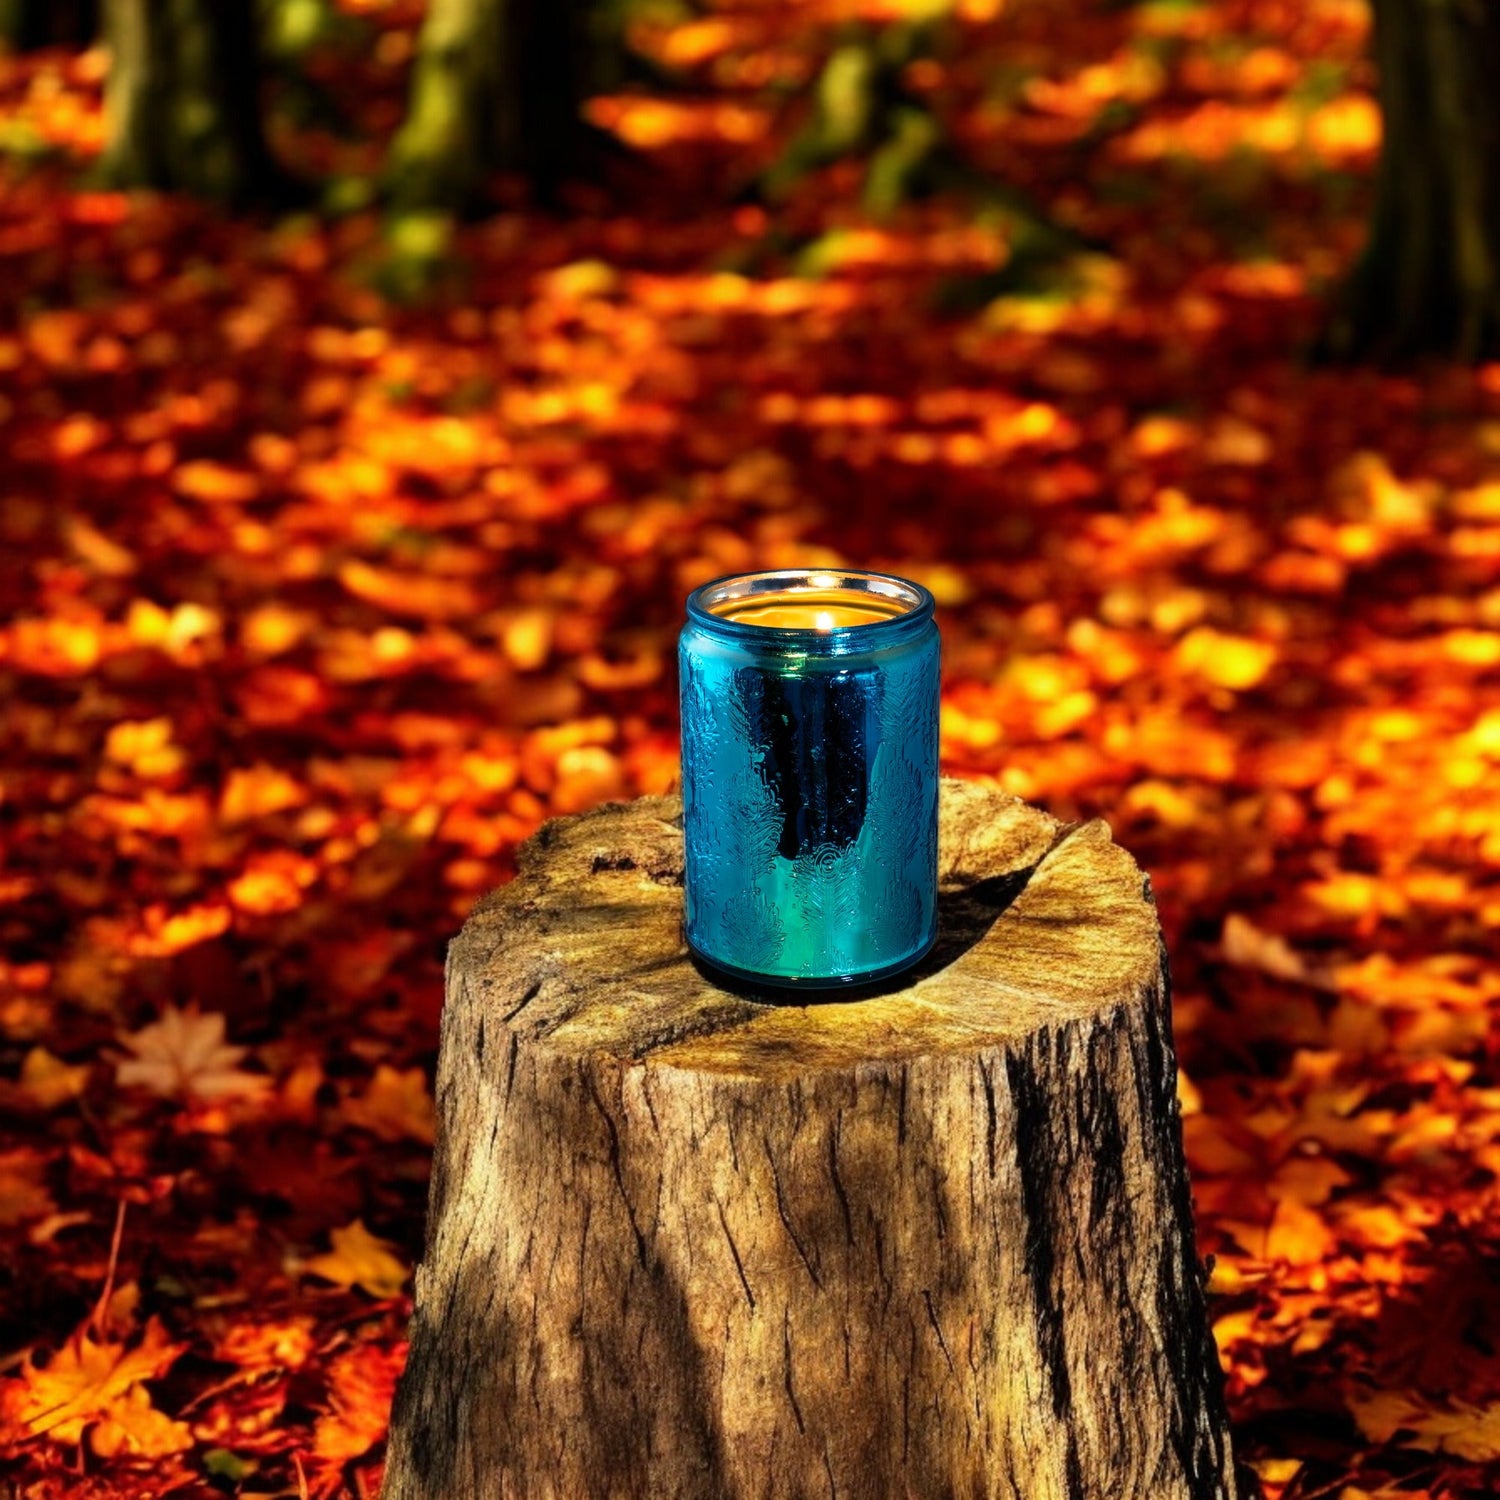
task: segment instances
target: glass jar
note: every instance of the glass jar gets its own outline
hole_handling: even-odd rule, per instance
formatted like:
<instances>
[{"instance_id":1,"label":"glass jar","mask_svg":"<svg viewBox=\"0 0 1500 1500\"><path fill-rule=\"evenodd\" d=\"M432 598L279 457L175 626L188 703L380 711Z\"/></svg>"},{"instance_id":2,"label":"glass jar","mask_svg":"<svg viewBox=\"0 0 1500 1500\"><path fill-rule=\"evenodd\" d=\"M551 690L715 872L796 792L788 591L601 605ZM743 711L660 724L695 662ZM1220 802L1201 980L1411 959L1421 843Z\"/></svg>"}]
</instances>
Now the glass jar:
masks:
<instances>
[{"instance_id":1,"label":"glass jar","mask_svg":"<svg viewBox=\"0 0 1500 1500\"><path fill-rule=\"evenodd\" d=\"M693 591L679 643L685 848L685 938L705 966L739 982L793 988L826 988L859 984L894 975L924 957L936 938L939 642L932 595L920 585L889 575L831 570L781 570L729 576Z\"/></svg>"}]
</instances>

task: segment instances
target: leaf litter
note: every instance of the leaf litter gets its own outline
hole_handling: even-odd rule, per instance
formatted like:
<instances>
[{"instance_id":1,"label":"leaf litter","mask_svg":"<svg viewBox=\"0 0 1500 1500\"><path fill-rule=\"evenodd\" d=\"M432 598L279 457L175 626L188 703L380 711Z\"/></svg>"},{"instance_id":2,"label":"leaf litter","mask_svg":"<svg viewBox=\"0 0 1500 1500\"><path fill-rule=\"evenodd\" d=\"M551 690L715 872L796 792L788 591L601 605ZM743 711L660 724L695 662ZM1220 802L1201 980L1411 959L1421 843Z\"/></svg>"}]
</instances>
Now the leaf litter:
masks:
<instances>
[{"instance_id":1,"label":"leaf litter","mask_svg":"<svg viewBox=\"0 0 1500 1500\"><path fill-rule=\"evenodd\" d=\"M912 72L975 161L1108 250L961 319L938 313L944 285L1003 264L1009 231L965 202L911 203L876 225L860 214L858 164L832 164L788 197L774 228L817 253L780 259L765 211L723 197L796 126L775 85L808 78L850 7L824 0L643 23L638 40L681 75L680 95L599 100L595 117L647 155L652 178L632 200L565 221L513 207L457 233L464 295L423 309L387 306L371 288L383 245L377 216L231 225L190 204L81 191L74 171L99 149L102 53L0 63L0 125L56 154L2 169L0 262L21 297L0 326L0 441L7 455L0 580L0 1454L25 1498L374 1492L426 1205L442 948L476 897L513 873L515 848L548 815L671 787L677 771L671 652L686 591L741 567L861 564L928 580L943 605L945 769L996 782L1068 819L1103 814L1152 875L1174 968L1185 1135L1237 1443L1270 1500L1494 1494L1500 1402L1500 832L1500 367L1408 377L1307 368L1319 297L1358 251L1376 144L1363 6L1226 0L1195 6L958 5L959 46ZM401 103L417 5L350 3L381 35L368 60L335 58L371 117L364 139L292 143L358 172Z\"/></svg>"}]
</instances>

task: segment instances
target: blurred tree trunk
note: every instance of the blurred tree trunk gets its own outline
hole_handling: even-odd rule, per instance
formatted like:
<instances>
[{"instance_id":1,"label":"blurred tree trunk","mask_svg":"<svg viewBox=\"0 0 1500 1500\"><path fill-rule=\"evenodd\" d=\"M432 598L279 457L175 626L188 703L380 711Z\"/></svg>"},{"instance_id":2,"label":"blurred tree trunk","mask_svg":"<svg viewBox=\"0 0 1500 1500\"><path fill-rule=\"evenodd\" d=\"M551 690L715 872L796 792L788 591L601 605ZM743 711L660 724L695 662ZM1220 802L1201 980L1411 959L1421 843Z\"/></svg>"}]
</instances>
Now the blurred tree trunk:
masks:
<instances>
[{"instance_id":1,"label":"blurred tree trunk","mask_svg":"<svg viewBox=\"0 0 1500 1500\"><path fill-rule=\"evenodd\" d=\"M50 46L85 48L97 38L99 26L99 0L0 0L0 39L19 52Z\"/></svg>"},{"instance_id":2,"label":"blurred tree trunk","mask_svg":"<svg viewBox=\"0 0 1500 1500\"><path fill-rule=\"evenodd\" d=\"M807 119L778 158L749 185L746 194L773 206L785 203L809 177L839 161L856 160L863 166L862 206L875 219L886 219L910 200L946 193L967 199L976 213L1008 226L1006 259L995 271L949 277L937 288L937 306L945 312L972 311L1002 295L1053 284L1079 254L1103 249L1056 220L1027 194L977 168L956 145L932 105L906 82L913 63L950 56L959 41L951 29L954 7L950 0L906 0L909 20L847 25L807 93ZM821 274L828 254L838 254L838 231L804 245L796 264L806 274ZM781 253L788 242L769 241Z\"/></svg>"},{"instance_id":3,"label":"blurred tree trunk","mask_svg":"<svg viewBox=\"0 0 1500 1500\"><path fill-rule=\"evenodd\" d=\"M906 89L902 75L914 60L931 55L936 23L924 22L849 27L812 85L808 120L776 162L760 178L756 191L772 203L781 201L810 174L838 160L856 156L867 162L863 197L866 208L878 217L887 215L908 197L952 183L955 162L939 124L925 105Z\"/></svg>"},{"instance_id":4,"label":"blurred tree trunk","mask_svg":"<svg viewBox=\"0 0 1500 1500\"><path fill-rule=\"evenodd\" d=\"M392 147L388 189L395 210L459 211L481 202L486 182L496 173L518 173L545 193L582 168L593 134L580 113L596 66L593 24L598 18L590 0L431 0L418 46L407 118Z\"/></svg>"},{"instance_id":5,"label":"blurred tree trunk","mask_svg":"<svg viewBox=\"0 0 1500 1500\"><path fill-rule=\"evenodd\" d=\"M270 154L261 122L259 58L254 0L105 0L105 28L112 56L105 94L107 141L102 171L114 185L180 191L236 205L280 195L287 181Z\"/></svg>"},{"instance_id":6,"label":"blurred tree trunk","mask_svg":"<svg viewBox=\"0 0 1500 1500\"><path fill-rule=\"evenodd\" d=\"M1500 352L1500 103L1494 91L1500 78L1500 7L1491 0L1374 0L1374 42L1384 134L1370 238L1326 335L1327 352L1337 357L1401 358L1427 353L1473 360Z\"/></svg>"}]
</instances>

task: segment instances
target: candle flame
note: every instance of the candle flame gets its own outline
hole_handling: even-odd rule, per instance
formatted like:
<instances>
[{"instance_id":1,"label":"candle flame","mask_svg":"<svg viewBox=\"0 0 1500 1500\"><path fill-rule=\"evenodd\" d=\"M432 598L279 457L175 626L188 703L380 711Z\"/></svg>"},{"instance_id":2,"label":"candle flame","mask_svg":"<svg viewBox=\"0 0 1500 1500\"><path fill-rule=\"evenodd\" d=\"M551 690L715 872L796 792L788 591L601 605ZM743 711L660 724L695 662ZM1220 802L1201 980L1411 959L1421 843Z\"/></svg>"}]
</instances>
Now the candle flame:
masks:
<instances>
[{"instance_id":1,"label":"candle flame","mask_svg":"<svg viewBox=\"0 0 1500 1500\"><path fill-rule=\"evenodd\" d=\"M834 620L832 614L826 611L818 611L815 615L815 624L817 629L821 631L831 631L834 627Z\"/></svg>"}]
</instances>

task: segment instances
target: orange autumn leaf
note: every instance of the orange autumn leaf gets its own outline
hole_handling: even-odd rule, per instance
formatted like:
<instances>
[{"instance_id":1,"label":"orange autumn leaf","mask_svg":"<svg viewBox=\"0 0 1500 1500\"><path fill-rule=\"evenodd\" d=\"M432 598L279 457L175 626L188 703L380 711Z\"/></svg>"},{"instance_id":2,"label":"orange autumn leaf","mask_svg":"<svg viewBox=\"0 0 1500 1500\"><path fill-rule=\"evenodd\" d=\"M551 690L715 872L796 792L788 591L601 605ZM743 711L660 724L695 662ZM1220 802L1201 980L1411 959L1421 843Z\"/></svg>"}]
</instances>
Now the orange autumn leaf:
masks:
<instances>
[{"instance_id":1,"label":"orange autumn leaf","mask_svg":"<svg viewBox=\"0 0 1500 1500\"><path fill-rule=\"evenodd\" d=\"M235 908L245 914L263 917L292 911L302 904L306 890L317 878L316 864L288 850L281 849L266 852L253 857L245 869L228 884L226 893Z\"/></svg>"},{"instance_id":2,"label":"orange autumn leaf","mask_svg":"<svg viewBox=\"0 0 1500 1500\"><path fill-rule=\"evenodd\" d=\"M336 1356L330 1367L329 1412L319 1417L314 1429L313 1454L320 1460L341 1463L360 1457L385 1436L396 1382L405 1361L405 1349L365 1344Z\"/></svg>"},{"instance_id":3,"label":"orange autumn leaf","mask_svg":"<svg viewBox=\"0 0 1500 1500\"><path fill-rule=\"evenodd\" d=\"M1292 1265L1313 1265L1327 1258L1336 1243L1335 1236L1318 1212L1292 1196L1283 1196L1278 1202L1270 1225L1266 1233L1264 1255L1267 1260L1287 1262Z\"/></svg>"},{"instance_id":4,"label":"orange autumn leaf","mask_svg":"<svg viewBox=\"0 0 1500 1500\"><path fill-rule=\"evenodd\" d=\"M1271 670L1277 659L1277 648L1270 642L1226 634L1207 627L1197 627L1181 640L1175 653L1176 664L1185 672L1199 676L1212 685L1234 691L1243 691L1258 686Z\"/></svg>"},{"instance_id":5,"label":"orange autumn leaf","mask_svg":"<svg viewBox=\"0 0 1500 1500\"><path fill-rule=\"evenodd\" d=\"M193 499L213 503L240 504L253 500L259 492L260 484L258 478L253 474L208 461L200 461L183 465L175 472L175 487L179 493Z\"/></svg>"},{"instance_id":6,"label":"orange autumn leaf","mask_svg":"<svg viewBox=\"0 0 1500 1500\"><path fill-rule=\"evenodd\" d=\"M419 573L401 573L372 566L358 559L349 559L339 566L338 575L339 582L355 597L383 607L398 615L430 620L445 620L471 616L481 609L477 592L469 582L453 577L434 577Z\"/></svg>"},{"instance_id":7,"label":"orange autumn leaf","mask_svg":"<svg viewBox=\"0 0 1500 1500\"><path fill-rule=\"evenodd\" d=\"M45 677L70 678L89 672L98 664L104 648L101 629L89 619L17 619L8 630L0 629L0 661L9 661L24 670Z\"/></svg>"},{"instance_id":8,"label":"orange autumn leaf","mask_svg":"<svg viewBox=\"0 0 1500 1500\"><path fill-rule=\"evenodd\" d=\"M1306 1208L1314 1208L1326 1202L1334 1192L1352 1181L1351 1175L1329 1157L1321 1156L1294 1156L1281 1163L1266 1188L1267 1194L1273 1201L1292 1200Z\"/></svg>"},{"instance_id":9,"label":"orange autumn leaf","mask_svg":"<svg viewBox=\"0 0 1500 1500\"><path fill-rule=\"evenodd\" d=\"M33 1108L49 1111L77 1098L84 1092L93 1070L90 1062L71 1064L56 1056L43 1046L29 1049L22 1061L19 1077L14 1085L0 1085L0 1099L9 1096Z\"/></svg>"},{"instance_id":10,"label":"orange autumn leaf","mask_svg":"<svg viewBox=\"0 0 1500 1500\"><path fill-rule=\"evenodd\" d=\"M45 1363L38 1365L29 1355L19 1376L0 1385L0 1414L26 1434L66 1445L78 1444L89 1432L91 1445L102 1457L124 1451L151 1458L182 1451L192 1444L187 1425L156 1411L142 1382L159 1377L170 1368L187 1346L172 1342L159 1322L152 1318L135 1346L96 1339L84 1328Z\"/></svg>"},{"instance_id":11,"label":"orange autumn leaf","mask_svg":"<svg viewBox=\"0 0 1500 1500\"><path fill-rule=\"evenodd\" d=\"M232 1364L247 1375L301 1369L315 1351L312 1318L300 1317L286 1320L248 1322L236 1324L225 1333L215 1349L216 1357Z\"/></svg>"},{"instance_id":12,"label":"orange autumn leaf","mask_svg":"<svg viewBox=\"0 0 1500 1500\"><path fill-rule=\"evenodd\" d=\"M1402 1441L1402 1445L1427 1451L1449 1453L1475 1463L1489 1463L1500 1460L1500 1402L1477 1405L1465 1403L1435 1403L1414 1392L1388 1391L1374 1393L1353 1403L1353 1413L1362 1431L1376 1442ZM1410 1435L1401 1440L1402 1432Z\"/></svg>"},{"instance_id":13,"label":"orange autumn leaf","mask_svg":"<svg viewBox=\"0 0 1500 1500\"><path fill-rule=\"evenodd\" d=\"M405 1137L430 1145L434 1138L434 1106L424 1070L418 1067L401 1071L381 1063L363 1094L349 1098L342 1107L342 1115L349 1123L371 1131L384 1140L398 1140Z\"/></svg>"},{"instance_id":14,"label":"orange autumn leaf","mask_svg":"<svg viewBox=\"0 0 1500 1500\"><path fill-rule=\"evenodd\" d=\"M107 735L104 749L106 757L145 778L168 777L182 768L185 762L184 752L172 743L174 725L169 718L164 717L146 721L121 723L112 727Z\"/></svg>"},{"instance_id":15,"label":"orange autumn leaf","mask_svg":"<svg viewBox=\"0 0 1500 1500\"><path fill-rule=\"evenodd\" d=\"M140 931L131 936L126 945L128 953L137 958L165 958L192 948L223 933L230 926L231 912L219 902L207 902L175 911L163 905L148 906L141 916Z\"/></svg>"},{"instance_id":16,"label":"orange autumn leaf","mask_svg":"<svg viewBox=\"0 0 1500 1500\"><path fill-rule=\"evenodd\" d=\"M121 1453L144 1458L156 1458L185 1451L194 1445L189 1424L173 1418L156 1408L144 1386L133 1385L101 1414L89 1432L89 1445L97 1455L107 1458Z\"/></svg>"},{"instance_id":17,"label":"orange autumn leaf","mask_svg":"<svg viewBox=\"0 0 1500 1500\"><path fill-rule=\"evenodd\" d=\"M396 1254L394 1245L371 1234L362 1221L357 1219L347 1225L330 1231L331 1250L309 1258L304 1263L304 1269L312 1274L346 1288L358 1287L378 1299L385 1300L399 1296L409 1276L409 1270Z\"/></svg>"},{"instance_id":18,"label":"orange autumn leaf","mask_svg":"<svg viewBox=\"0 0 1500 1500\"><path fill-rule=\"evenodd\" d=\"M297 779L276 767L263 763L247 767L236 767L226 778L220 798L220 817L227 824L237 824L267 817L304 806L308 799L307 790Z\"/></svg>"}]
</instances>

